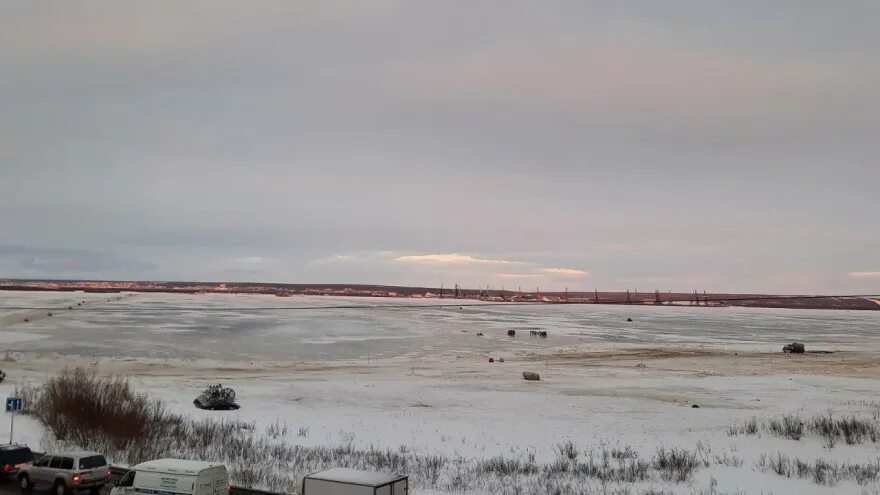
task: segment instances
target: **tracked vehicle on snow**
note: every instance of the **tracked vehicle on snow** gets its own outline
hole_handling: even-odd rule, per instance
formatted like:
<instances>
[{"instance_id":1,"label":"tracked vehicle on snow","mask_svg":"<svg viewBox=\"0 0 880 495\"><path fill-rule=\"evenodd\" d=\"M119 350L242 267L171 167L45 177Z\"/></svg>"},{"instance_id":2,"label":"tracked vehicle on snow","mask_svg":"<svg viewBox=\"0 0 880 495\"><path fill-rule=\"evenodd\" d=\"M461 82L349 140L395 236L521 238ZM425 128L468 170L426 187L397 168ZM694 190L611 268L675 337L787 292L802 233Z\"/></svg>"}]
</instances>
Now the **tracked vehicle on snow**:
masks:
<instances>
[{"instance_id":1,"label":"tracked vehicle on snow","mask_svg":"<svg viewBox=\"0 0 880 495\"><path fill-rule=\"evenodd\" d=\"M225 388L219 384L208 386L194 401L194 405L200 409L213 410L232 410L240 407L235 401L236 396L234 390L230 388Z\"/></svg>"}]
</instances>

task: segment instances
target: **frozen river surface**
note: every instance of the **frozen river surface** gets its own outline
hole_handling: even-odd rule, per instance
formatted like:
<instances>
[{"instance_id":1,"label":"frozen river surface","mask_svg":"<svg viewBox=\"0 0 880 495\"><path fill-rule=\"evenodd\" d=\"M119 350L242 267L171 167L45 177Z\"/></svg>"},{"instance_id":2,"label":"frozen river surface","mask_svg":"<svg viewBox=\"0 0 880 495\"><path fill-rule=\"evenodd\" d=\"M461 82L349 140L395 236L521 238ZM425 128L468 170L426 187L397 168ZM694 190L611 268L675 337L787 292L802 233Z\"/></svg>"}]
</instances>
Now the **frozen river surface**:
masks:
<instances>
[{"instance_id":1,"label":"frozen river surface","mask_svg":"<svg viewBox=\"0 0 880 495\"><path fill-rule=\"evenodd\" d=\"M862 485L849 478L829 485L778 476L757 464L779 453L811 462L818 459L838 463L880 463L880 443L840 444L830 450L816 434L796 441L767 434L730 436L729 429L753 418L762 423L789 413L805 419L824 414L878 418L880 312L862 312L727 308L578 305L458 305L455 301L388 299L222 295L39 293L0 292L0 342L7 379L0 386L0 393L10 394L20 384L39 384L49 376L75 366L127 377L136 388L163 400L173 410L195 417L226 417L255 424L258 432L278 423L306 433L284 441L316 446L349 444L448 456L465 461L500 456L553 461L560 443L568 440L586 450L609 446L632 449L647 459L661 446L701 449L713 458L687 483L660 485L670 493L799 493L803 494L880 493L880 476ZM195 410L191 399L217 380L236 389L242 409L224 412ZM21 441L41 446L44 431L27 416L15 425ZM809 350L841 351L830 354L783 355L781 345L794 339L805 342ZM522 371L540 371L541 382L524 382ZM532 329L547 330L547 339L529 336ZM414 490L418 494L451 493Z\"/></svg>"},{"instance_id":2,"label":"frozen river surface","mask_svg":"<svg viewBox=\"0 0 880 495\"><path fill-rule=\"evenodd\" d=\"M579 344L652 346L685 345L776 350L784 343L799 339L815 349L877 348L880 341L880 313L809 310L637 306L493 304L458 307L457 301L324 297L288 297L211 294L183 295L161 294L113 294L0 292L0 328L6 329L0 340L10 352L50 352L106 357L157 357L246 361L323 361L458 354L470 352L533 350ZM529 337L531 328L549 331L548 339ZM518 332L514 339L505 335L510 328Z\"/></svg>"}]
</instances>

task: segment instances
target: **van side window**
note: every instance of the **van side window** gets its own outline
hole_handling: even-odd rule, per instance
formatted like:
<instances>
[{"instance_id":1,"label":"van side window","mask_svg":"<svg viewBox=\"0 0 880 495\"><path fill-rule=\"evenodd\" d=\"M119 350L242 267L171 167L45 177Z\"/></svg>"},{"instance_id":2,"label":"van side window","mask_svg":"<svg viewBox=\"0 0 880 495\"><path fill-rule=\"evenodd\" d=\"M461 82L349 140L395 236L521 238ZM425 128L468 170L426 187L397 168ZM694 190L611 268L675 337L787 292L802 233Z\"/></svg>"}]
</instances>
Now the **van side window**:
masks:
<instances>
[{"instance_id":1,"label":"van side window","mask_svg":"<svg viewBox=\"0 0 880 495\"><path fill-rule=\"evenodd\" d=\"M54 469L60 468L61 464L61 458L59 457L52 457L49 463L49 468L56 468Z\"/></svg>"},{"instance_id":2,"label":"van side window","mask_svg":"<svg viewBox=\"0 0 880 495\"><path fill-rule=\"evenodd\" d=\"M50 459L52 459L48 456L44 456L34 461L33 465L37 467L47 467Z\"/></svg>"},{"instance_id":3,"label":"van side window","mask_svg":"<svg viewBox=\"0 0 880 495\"><path fill-rule=\"evenodd\" d=\"M65 458L61 458L60 464L60 468L62 469L69 470L73 469L73 465L74 465L73 459L68 457L63 457Z\"/></svg>"},{"instance_id":4,"label":"van side window","mask_svg":"<svg viewBox=\"0 0 880 495\"><path fill-rule=\"evenodd\" d=\"M130 471L115 485L121 487L126 487L133 486L133 483L136 472L134 471Z\"/></svg>"}]
</instances>

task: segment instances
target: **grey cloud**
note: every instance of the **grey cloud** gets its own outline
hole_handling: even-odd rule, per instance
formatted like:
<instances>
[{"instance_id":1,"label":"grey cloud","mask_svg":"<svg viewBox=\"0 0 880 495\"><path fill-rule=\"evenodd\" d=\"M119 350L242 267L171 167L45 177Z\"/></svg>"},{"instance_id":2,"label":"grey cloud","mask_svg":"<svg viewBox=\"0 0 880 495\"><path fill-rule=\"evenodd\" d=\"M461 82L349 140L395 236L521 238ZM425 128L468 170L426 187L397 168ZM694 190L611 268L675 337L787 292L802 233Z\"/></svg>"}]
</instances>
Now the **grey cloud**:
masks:
<instances>
[{"instance_id":1,"label":"grey cloud","mask_svg":"<svg viewBox=\"0 0 880 495\"><path fill-rule=\"evenodd\" d=\"M67 278L74 276L86 278L105 278L110 279L143 278L159 268L156 264L121 257L111 254L85 250L57 248L48 248L24 246L0 246L0 266L5 277Z\"/></svg>"},{"instance_id":2,"label":"grey cloud","mask_svg":"<svg viewBox=\"0 0 880 495\"><path fill-rule=\"evenodd\" d=\"M865 227L876 222L877 133L880 128L880 41L872 23L879 12L877 2L849 2L846 8L824 2L677 2L662 6L608 2L471 2L466 9L444 2L175 2L124 3L87 1L74 4L7 2L0 6L0 219L0 243L47 248L57 246L109 255L116 267L82 259L73 264L46 261L36 254L6 262L0 271L82 276L121 273L137 278L211 278L433 284L440 280L484 285L501 271L393 264L372 253L472 253L547 267L573 267L591 273L583 287L625 288L639 280L689 286L703 280L709 290L863 291L877 280L847 276L850 272L875 270L880 233ZM317 263L313 260L360 252L358 262ZM234 260L251 256L272 260L260 267L238 266Z\"/></svg>"}]
</instances>

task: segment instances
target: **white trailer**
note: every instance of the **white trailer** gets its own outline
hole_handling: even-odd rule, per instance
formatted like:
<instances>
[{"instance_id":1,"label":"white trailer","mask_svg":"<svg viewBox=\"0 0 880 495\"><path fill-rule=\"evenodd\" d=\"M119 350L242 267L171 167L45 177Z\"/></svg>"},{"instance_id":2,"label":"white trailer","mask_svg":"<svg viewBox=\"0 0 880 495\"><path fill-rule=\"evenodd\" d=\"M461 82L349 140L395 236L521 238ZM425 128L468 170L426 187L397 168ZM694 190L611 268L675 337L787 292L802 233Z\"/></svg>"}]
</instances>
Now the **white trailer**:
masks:
<instances>
[{"instance_id":1,"label":"white trailer","mask_svg":"<svg viewBox=\"0 0 880 495\"><path fill-rule=\"evenodd\" d=\"M309 475L303 479L302 488L302 495L408 495L408 476L372 472L343 468L335 468Z\"/></svg>"}]
</instances>

